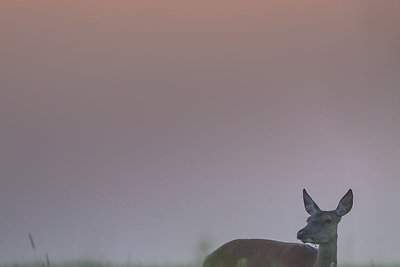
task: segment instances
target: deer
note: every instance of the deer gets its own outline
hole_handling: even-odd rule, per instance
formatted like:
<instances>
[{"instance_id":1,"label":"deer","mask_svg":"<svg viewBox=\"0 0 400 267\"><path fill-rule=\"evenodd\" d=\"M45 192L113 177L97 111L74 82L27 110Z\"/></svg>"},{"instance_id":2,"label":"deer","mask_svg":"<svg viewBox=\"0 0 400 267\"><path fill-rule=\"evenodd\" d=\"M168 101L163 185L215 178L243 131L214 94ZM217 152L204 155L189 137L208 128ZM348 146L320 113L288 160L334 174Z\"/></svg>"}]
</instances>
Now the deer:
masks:
<instances>
[{"instance_id":1,"label":"deer","mask_svg":"<svg viewBox=\"0 0 400 267\"><path fill-rule=\"evenodd\" d=\"M343 196L335 210L327 211L322 211L310 196L304 188L303 190L303 198L305 210L310 216L307 218L305 227L298 231L297 237L302 243L291 243L265 239L237 239L224 244L206 257L203 263L203 267L308 267L337 267L337 235L338 224L341 220L342 216L346 215L352 208L353 204L353 193L351 189ZM305 243L310 243L318 246L318 249L311 246Z\"/></svg>"}]
</instances>

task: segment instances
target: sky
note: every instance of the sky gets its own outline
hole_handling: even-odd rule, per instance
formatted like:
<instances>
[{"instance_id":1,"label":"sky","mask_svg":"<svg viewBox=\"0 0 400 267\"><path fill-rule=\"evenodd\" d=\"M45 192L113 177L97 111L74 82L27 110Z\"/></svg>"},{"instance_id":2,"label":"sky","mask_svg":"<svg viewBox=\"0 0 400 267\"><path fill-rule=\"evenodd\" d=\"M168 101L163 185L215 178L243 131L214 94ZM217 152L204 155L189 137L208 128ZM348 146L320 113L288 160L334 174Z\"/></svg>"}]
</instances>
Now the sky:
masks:
<instances>
[{"instance_id":1,"label":"sky","mask_svg":"<svg viewBox=\"0 0 400 267\"><path fill-rule=\"evenodd\" d=\"M304 226L307 215L303 206L301 189L305 188L322 209L332 210L350 187L354 193L354 208L339 224L338 262L399 262L400 186L400 32L400 1L256 1L106 0L55 1L1 0L0 6L0 262L30 261L36 257L29 244L28 231L35 238L37 258L43 258L46 252L55 261L85 258L126 262L188 262L196 257L200 240L208 240L210 251L230 240L238 238L265 238L296 242L296 232Z\"/></svg>"}]
</instances>

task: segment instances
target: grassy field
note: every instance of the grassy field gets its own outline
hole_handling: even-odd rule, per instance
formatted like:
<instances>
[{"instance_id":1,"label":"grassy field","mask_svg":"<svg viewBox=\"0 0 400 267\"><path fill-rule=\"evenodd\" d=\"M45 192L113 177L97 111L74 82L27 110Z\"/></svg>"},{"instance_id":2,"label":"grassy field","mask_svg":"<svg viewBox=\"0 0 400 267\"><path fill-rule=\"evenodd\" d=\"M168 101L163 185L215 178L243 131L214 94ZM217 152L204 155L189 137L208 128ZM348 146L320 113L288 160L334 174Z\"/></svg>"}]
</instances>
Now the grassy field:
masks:
<instances>
[{"instance_id":1,"label":"grassy field","mask_svg":"<svg viewBox=\"0 0 400 267\"><path fill-rule=\"evenodd\" d=\"M200 267L199 265L191 264L175 264L177 265L169 264L164 264L166 265L160 264L155 265L153 264L114 264L106 262L86 261L72 261L74 262L56 263L52 264L49 266L60 267ZM371 264L359 265L351 264L337 265L343 267L400 267L400 264L378 264L372 263ZM11 264L0 264L0 267L40 267L45 266L44 264L32 263L13 263Z\"/></svg>"}]
</instances>

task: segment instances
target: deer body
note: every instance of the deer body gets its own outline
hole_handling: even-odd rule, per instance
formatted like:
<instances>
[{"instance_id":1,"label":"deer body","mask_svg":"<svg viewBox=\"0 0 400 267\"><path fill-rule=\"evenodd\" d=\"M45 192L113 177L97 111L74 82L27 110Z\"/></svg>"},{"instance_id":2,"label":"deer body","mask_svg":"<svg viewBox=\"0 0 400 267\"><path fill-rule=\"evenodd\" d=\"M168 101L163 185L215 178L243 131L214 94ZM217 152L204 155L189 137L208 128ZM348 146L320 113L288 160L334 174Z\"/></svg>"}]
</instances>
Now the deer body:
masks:
<instances>
[{"instance_id":1,"label":"deer body","mask_svg":"<svg viewBox=\"0 0 400 267\"><path fill-rule=\"evenodd\" d=\"M239 239L231 241L223 245L207 256L202 267L307 267L329 267L337 265L337 226L340 221L342 216L348 213L352 207L353 201L353 196L351 188L341 200L336 210L330 211L322 211L303 188L303 198L306 211L311 215L307 220L307 225L297 233L297 238L304 243L312 243L320 245L318 250L308 245L299 243L289 243L272 240L262 239Z\"/></svg>"},{"instance_id":2,"label":"deer body","mask_svg":"<svg viewBox=\"0 0 400 267\"><path fill-rule=\"evenodd\" d=\"M227 243L220 247L207 257L202 267L214 267L259 266L290 267L288 266L298 267L303 266L312 267L317 255L317 250L308 245L293 243L288 243L264 239L238 239Z\"/></svg>"}]
</instances>

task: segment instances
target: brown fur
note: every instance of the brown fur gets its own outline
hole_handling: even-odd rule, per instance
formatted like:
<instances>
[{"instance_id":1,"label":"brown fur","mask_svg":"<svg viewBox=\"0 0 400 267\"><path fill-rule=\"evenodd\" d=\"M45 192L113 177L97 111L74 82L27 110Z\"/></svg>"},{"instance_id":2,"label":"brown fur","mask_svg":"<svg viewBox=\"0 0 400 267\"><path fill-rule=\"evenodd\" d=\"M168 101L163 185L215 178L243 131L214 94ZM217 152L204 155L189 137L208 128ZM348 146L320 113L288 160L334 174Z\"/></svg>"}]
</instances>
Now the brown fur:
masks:
<instances>
[{"instance_id":1,"label":"brown fur","mask_svg":"<svg viewBox=\"0 0 400 267\"><path fill-rule=\"evenodd\" d=\"M343 216L351 210L353 203L353 194L351 188L340 201L336 210L330 211L322 211L303 188L303 198L306 211L311 215L307 220L307 225L297 233L297 237L305 243L308 242L319 244L319 250L313 248L305 244L289 243L263 239L239 239L231 241L223 245L207 256L202 267L329 267L337 265L337 226Z\"/></svg>"},{"instance_id":2,"label":"brown fur","mask_svg":"<svg viewBox=\"0 0 400 267\"><path fill-rule=\"evenodd\" d=\"M317 250L305 244L289 243L263 239L238 239L229 242L220 247L208 256L204 262L203 267L232 267L240 265L240 262L244 262L244 266L250 267L259 266L290 267L312 267L317 255ZM304 260L304 255L307 255L306 260Z\"/></svg>"}]
</instances>

